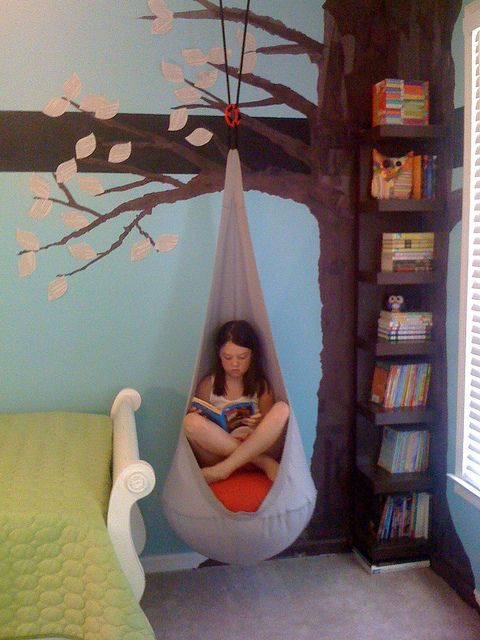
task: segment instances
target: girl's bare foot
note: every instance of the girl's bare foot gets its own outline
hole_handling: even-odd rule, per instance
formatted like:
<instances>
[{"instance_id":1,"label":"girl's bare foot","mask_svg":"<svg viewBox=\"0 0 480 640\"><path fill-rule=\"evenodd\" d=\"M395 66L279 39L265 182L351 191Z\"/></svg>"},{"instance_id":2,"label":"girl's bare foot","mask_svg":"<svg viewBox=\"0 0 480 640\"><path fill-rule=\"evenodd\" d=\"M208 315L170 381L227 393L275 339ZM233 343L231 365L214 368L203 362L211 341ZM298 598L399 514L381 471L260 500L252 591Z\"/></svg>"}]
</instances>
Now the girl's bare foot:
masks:
<instances>
[{"instance_id":1,"label":"girl's bare foot","mask_svg":"<svg viewBox=\"0 0 480 640\"><path fill-rule=\"evenodd\" d=\"M265 454L261 454L254 459L253 462L258 468L260 468L271 481L274 482L277 476L279 468L279 463L275 459L270 456Z\"/></svg>"},{"instance_id":2,"label":"girl's bare foot","mask_svg":"<svg viewBox=\"0 0 480 640\"><path fill-rule=\"evenodd\" d=\"M209 484L223 480L229 477L230 473L226 472L223 466L219 463L208 467L203 467L201 470L205 480Z\"/></svg>"},{"instance_id":3,"label":"girl's bare foot","mask_svg":"<svg viewBox=\"0 0 480 640\"><path fill-rule=\"evenodd\" d=\"M203 476L208 484L227 479L233 472L225 460L214 465L201 468ZM279 463L269 455L261 454L252 460L253 465L263 471L268 478L274 483L278 473Z\"/></svg>"}]
</instances>

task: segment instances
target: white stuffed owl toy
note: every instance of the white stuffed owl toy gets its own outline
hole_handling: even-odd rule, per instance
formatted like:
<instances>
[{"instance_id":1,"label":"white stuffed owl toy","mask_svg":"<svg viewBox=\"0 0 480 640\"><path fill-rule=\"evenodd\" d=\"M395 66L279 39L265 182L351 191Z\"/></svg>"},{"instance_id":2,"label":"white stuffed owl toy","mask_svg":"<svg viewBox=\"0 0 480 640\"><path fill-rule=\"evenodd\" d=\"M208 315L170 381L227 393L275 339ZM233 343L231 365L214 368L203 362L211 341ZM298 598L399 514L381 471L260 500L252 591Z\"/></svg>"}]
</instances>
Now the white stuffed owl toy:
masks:
<instances>
[{"instance_id":1,"label":"white stuffed owl toy","mask_svg":"<svg viewBox=\"0 0 480 640\"><path fill-rule=\"evenodd\" d=\"M403 311L405 307L404 298L402 295L390 295L387 300L386 306L389 311L395 312L399 312Z\"/></svg>"}]
</instances>

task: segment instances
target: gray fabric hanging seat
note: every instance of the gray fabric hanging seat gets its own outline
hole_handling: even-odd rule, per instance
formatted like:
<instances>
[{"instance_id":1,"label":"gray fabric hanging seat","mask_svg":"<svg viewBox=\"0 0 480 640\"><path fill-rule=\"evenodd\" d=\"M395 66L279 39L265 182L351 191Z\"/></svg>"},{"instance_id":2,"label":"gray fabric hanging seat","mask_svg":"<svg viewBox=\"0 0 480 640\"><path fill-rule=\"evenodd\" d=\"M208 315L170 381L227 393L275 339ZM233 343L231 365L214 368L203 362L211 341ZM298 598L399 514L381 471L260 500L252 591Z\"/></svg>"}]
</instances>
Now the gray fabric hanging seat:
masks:
<instances>
[{"instance_id":1,"label":"gray fabric hanging seat","mask_svg":"<svg viewBox=\"0 0 480 640\"><path fill-rule=\"evenodd\" d=\"M211 559L230 564L251 565L278 554L292 544L308 524L314 509L316 492L307 463L296 419L291 408L277 479L256 512L230 512L216 497L205 481L189 443L181 428L177 449L162 492L162 503L168 522L176 533L193 549ZM228 154L223 202L213 276L202 338L197 357L187 407L198 383L211 369L212 336L221 324L232 319L246 319L255 328L262 342L268 378L274 388L276 399L289 402L275 349L270 325L257 271L245 208L240 160L237 150L230 150Z\"/></svg>"}]
</instances>

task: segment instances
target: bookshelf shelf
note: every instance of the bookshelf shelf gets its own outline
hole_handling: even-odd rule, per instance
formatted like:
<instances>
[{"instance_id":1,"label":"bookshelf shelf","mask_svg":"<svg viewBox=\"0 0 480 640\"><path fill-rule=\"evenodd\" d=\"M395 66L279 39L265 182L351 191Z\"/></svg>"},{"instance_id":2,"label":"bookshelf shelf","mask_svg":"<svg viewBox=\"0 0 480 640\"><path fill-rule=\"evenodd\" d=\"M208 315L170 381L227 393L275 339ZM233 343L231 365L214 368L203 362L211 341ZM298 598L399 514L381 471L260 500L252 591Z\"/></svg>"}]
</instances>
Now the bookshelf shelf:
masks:
<instances>
[{"instance_id":1,"label":"bookshelf shelf","mask_svg":"<svg viewBox=\"0 0 480 640\"><path fill-rule=\"evenodd\" d=\"M358 276L358 280L368 283L378 285L431 285L436 284L442 279L442 274L437 271L423 271L399 272L359 271Z\"/></svg>"},{"instance_id":2,"label":"bookshelf shelf","mask_svg":"<svg viewBox=\"0 0 480 640\"><path fill-rule=\"evenodd\" d=\"M435 213L443 210L444 204L443 200L435 199L394 199L378 200L371 198L359 202L359 209L362 213L401 212L428 213Z\"/></svg>"},{"instance_id":3,"label":"bookshelf shelf","mask_svg":"<svg viewBox=\"0 0 480 640\"><path fill-rule=\"evenodd\" d=\"M430 491L433 487L433 478L428 472L406 473L398 473L392 474L377 465L371 464L358 465L357 472L361 477L370 487L374 494L403 493L413 491Z\"/></svg>"},{"instance_id":4,"label":"bookshelf shelf","mask_svg":"<svg viewBox=\"0 0 480 640\"><path fill-rule=\"evenodd\" d=\"M367 401L361 401L357 403L357 411L375 425L383 426L384 425L393 425L416 424L425 423L430 424L434 422L436 418L436 413L434 409L421 407L409 408L385 409L380 405Z\"/></svg>"},{"instance_id":5,"label":"bookshelf shelf","mask_svg":"<svg viewBox=\"0 0 480 640\"><path fill-rule=\"evenodd\" d=\"M448 131L447 127L440 125L410 125L380 125L367 129L359 130L358 139L360 143L375 143L387 139L416 139L421 139L442 140L447 135Z\"/></svg>"},{"instance_id":6,"label":"bookshelf shelf","mask_svg":"<svg viewBox=\"0 0 480 640\"><path fill-rule=\"evenodd\" d=\"M357 541L364 555L373 563L402 561L403 560L415 560L428 558L431 548L430 542L424 538L413 540L409 538L400 538L393 540L383 541L379 541L373 533L366 533L360 530L356 532Z\"/></svg>"},{"instance_id":7,"label":"bookshelf shelf","mask_svg":"<svg viewBox=\"0 0 480 640\"><path fill-rule=\"evenodd\" d=\"M427 341L423 340L410 340L395 342L375 338L369 339L361 337L357 337L356 343L358 348L370 351L374 355L379 357L392 356L390 357L401 356L405 356L428 355L434 352L435 344L432 340Z\"/></svg>"},{"instance_id":8,"label":"bookshelf shelf","mask_svg":"<svg viewBox=\"0 0 480 640\"><path fill-rule=\"evenodd\" d=\"M442 401L445 377L445 336L437 318L444 318L447 227L448 222L445 214L447 189L445 156L447 128L440 125L418 126L382 125L358 133L358 169L356 219L356 269L355 404L356 408L355 451L354 545L369 561L391 563L428 558L431 548L430 540L405 537L379 541L375 531L375 525L390 496L394 495L398 501L414 493L423 494L421 512L427 515L425 525L431 532L436 489L435 462L431 457L427 472L392 474L377 465L385 427L390 426L393 431L429 431L433 449L447 426L443 424ZM370 193L372 178L372 149L385 157L398 158L413 150L415 157L436 155L436 184L435 197L430 199L373 199ZM427 362L432 367L427 407L386 409L370 401L373 372L378 366L389 371L389 363L403 365ZM404 233L435 232L433 270L393 272L379 271L383 233ZM392 295L404 295L407 311L433 312L434 340L409 340L394 342L376 337L378 320L386 298ZM401 380L416 381L421 369L407 367L395 370L408 371ZM417 518L417 502L408 500Z\"/></svg>"}]
</instances>

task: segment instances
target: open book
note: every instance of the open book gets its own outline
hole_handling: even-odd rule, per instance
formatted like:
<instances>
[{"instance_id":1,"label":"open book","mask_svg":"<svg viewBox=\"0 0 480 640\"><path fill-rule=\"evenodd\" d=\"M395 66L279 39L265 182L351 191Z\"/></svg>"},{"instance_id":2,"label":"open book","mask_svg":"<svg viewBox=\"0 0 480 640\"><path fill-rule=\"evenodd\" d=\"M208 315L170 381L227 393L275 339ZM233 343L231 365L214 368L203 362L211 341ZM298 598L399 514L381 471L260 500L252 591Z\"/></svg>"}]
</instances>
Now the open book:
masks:
<instances>
[{"instance_id":1,"label":"open book","mask_svg":"<svg viewBox=\"0 0 480 640\"><path fill-rule=\"evenodd\" d=\"M242 425L242 420L254 414L255 410L254 403L251 401L233 402L227 405L221 410L210 403L197 397L193 397L191 405L200 410L201 414L217 424L225 430L230 432Z\"/></svg>"}]
</instances>

